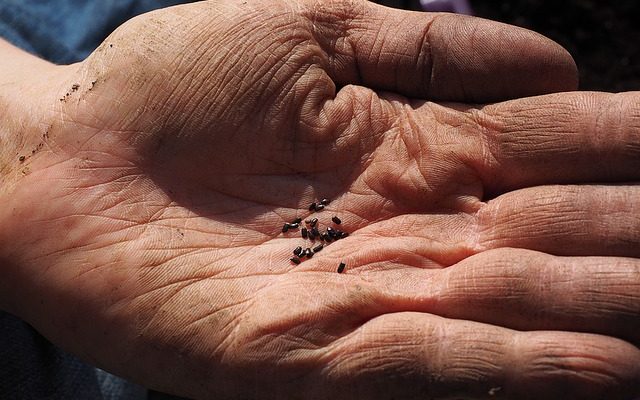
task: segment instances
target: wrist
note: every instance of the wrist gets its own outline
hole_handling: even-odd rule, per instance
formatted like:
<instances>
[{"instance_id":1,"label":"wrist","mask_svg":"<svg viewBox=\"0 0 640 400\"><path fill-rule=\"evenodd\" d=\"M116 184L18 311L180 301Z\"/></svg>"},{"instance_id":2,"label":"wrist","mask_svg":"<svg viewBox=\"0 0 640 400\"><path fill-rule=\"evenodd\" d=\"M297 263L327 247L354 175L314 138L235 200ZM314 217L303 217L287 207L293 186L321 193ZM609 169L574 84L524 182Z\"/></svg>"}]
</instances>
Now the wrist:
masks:
<instances>
[{"instance_id":1,"label":"wrist","mask_svg":"<svg viewBox=\"0 0 640 400\"><path fill-rule=\"evenodd\" d=\"M20 246L15 245L21 235L21 229L30 229L20 225L20 217L27 209L35 210L37 207L23 207L27 201L37 205L39 199L26 197L24 191L19 191L22 181L49 159L45 154L51 151L52 146L49 142L49 131L59 118L61 107L57 98L64 84L69 67L56 66L23 51L0 39L0 205L0 286L0 309L19 315L19 311L15 306L18 302L22 290Z\"/></svg>"},{"instance_id":2,"label":"wrist","mask_svg":"<svg viewBox=\"0 0 640 400\"><path fill-rule=\"evenodd\" d=\"M0 187L0 195L6 195L11 189L17 179L28 170L26 166L30 158L38 152L38 146L46 124L54 115L57 107L53 101L55 94L57 77L65 67L58 67L19 49L0 38L0 179L2 183Z\"/></svg>"}]
</instances>

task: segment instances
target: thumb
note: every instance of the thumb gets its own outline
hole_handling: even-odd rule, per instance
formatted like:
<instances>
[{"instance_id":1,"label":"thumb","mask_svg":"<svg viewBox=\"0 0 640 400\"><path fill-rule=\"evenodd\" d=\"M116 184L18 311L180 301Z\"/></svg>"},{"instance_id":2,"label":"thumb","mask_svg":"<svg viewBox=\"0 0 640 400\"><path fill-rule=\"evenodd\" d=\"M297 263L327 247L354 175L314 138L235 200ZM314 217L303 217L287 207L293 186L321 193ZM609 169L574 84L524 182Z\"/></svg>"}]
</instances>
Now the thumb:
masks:
<instances>
[{"instance_id":1,"label":"thumb","mask_svg":"<svg viewBox=\"0 0 640 400\"><path fill-rule=\"evenodd\" d=\"M524 29L474 17L441 13L425 13L391 9L368 2L335 0L316 3L312 15L317 38L329 56L328 73L338 85L357 84L377 90L388 90L405 96L446 101L487 102L559 91L575 90L577 86L577 69L572 57L558 44L538 34Z\"/></svg>"}]
</instances>

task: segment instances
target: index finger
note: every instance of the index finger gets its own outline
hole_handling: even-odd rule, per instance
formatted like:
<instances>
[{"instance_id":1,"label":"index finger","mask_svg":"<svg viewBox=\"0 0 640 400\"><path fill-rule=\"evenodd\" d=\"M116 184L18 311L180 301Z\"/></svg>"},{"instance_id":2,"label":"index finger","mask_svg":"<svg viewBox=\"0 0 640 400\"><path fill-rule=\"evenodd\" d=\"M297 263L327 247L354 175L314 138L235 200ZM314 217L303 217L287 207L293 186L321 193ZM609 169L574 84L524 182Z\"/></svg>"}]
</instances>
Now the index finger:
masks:
<instances>
[{"instance_id":1,"label":"index finger","mask_svg":"<svg viewBox=\"0 0 640 400\"><path fill-rule=\"evenodd\" d=\"M640 179L640 92L633 92L616 94L585 92L574 92L549 95L515 100L488 106L469 112L476 131L480 134L485 150L483 160L474 160L479 163L478 171L489 193L496 194L520 188L539 185L596 182L606 183L636 181Z\"/></svg>"}]
</instances>

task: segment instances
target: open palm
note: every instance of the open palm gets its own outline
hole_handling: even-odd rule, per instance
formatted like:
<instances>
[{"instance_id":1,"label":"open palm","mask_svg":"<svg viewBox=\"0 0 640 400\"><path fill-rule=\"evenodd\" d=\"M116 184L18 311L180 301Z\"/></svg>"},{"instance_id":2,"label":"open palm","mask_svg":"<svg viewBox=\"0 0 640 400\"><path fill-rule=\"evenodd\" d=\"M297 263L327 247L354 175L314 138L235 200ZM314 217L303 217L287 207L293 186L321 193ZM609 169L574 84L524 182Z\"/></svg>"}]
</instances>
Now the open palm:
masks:
<instances>
[{"instance_id":1,"label":"open palm","mask_svg":"<svg viewBox=\"0 0 640 400\"><path fill-rule=\"evenodd\" d=\"M17 288L9 307L55 341L100 366L158 389L201 398L439 398L503 396L518 399L574 395L583 398L623 398L638 389L639 261L640 240L636 186L572 185L588 182L632 181L639 178L638 136L619 135L606 142L597 140L600 130L581 124L596 104L633 115L633 95L564 94L518 100L486 106L463 105L574 88L574 64L560 48L534 34L484 21L456 16L403 13L360 2L265 2L207 2L168 9L139 17L120 28L85 62L55 70L54 93L37 124L37 140L26 149L9 192L4 193L2 249ZM302 237L300 227L282 233L283 224L317 217L320 232L330 227L350 233L345 239L327 241ZM295 247L313 248L323 244L322 250L296 264L289 260ZM309 203L331 198L324 210L309 211ZM594 154L606 167L593 166Z\"/></svg>"}]
</instances>

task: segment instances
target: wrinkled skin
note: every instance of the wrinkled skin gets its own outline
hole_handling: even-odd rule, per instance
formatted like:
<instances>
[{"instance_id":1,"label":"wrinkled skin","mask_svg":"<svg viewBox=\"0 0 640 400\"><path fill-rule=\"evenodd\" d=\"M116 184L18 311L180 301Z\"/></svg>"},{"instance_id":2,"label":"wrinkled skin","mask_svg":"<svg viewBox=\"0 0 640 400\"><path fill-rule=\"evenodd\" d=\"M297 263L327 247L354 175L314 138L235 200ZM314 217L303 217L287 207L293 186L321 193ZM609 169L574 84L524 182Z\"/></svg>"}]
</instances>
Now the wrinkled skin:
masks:
<instances>
[{"instance_id":1,"label":"wrinkled skin","mask_svg":"<svg viewBox=\"0 0 640 400\"><path fill-rule=\"evenodd\" d=\"M83 63L58 68L20 53L23 64L3 84L2 173L0 252L2 262L1 305L32 324L55 343L104 368L154 388L190 397L237 399L408 399L412 398L625 399L637 394L640 375L640 248L640 188L630 182L640 179L640 111L637 94L566 93L514 100L510 98L575 89L574 62L559 46L530 32L468 17L400 12L360 2L273 1L202 2L154 12L124 24ZM289 261L293 247L305 244L298 231L281 233L283 222L309 217L308 204L325 196L334 200L318 217L323 227L337 214L350 237L331 244L298 267ZM347 264L344 274L335 273L340 261Z\"/></svg>"}]
</instances>

